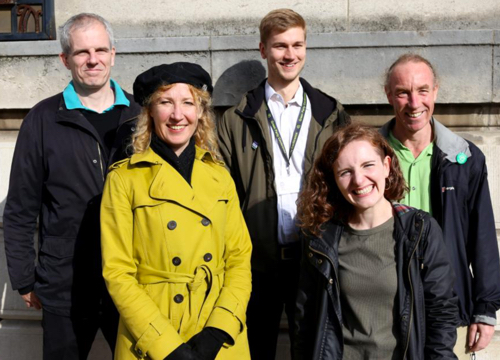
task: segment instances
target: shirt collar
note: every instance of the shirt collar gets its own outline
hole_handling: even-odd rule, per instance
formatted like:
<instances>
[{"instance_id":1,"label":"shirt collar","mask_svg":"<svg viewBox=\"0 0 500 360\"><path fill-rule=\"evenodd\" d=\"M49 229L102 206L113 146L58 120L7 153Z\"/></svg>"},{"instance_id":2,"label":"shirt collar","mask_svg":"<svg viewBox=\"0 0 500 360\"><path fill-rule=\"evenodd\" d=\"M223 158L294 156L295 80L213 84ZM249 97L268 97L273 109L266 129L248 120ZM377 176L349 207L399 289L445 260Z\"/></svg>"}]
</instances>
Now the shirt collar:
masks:
<instances>
[{"instance_id":1,"label":"shirt collar","mask_svg":"<svg viewBox=\"0 0 500 360\"><path fill-rule=\"evenodd\" d=\"M407 161L412 162L413 162L412 158L414 158L412 152L397 139L393 134L392 130L390 130L389 133L389 139L388 139L390 144L394 149L395 151L404 156L408 157ZM426 156L432 156L433 154L433 142L431 142L421 153L416 160L419 161L425 157ZM422 155L423 153L423 156L419 156Z\"/></svg>"},{"instance_id":2,"label":"shirt collar","mask_svg":"<svg viewBox=\"0 0 500 360\"><path fill-rule=\"evenodd\" d=\"M74 85L72 80L63 91L63 96L66 107L68 110L79 109L83 109L88 111L95 112L95 111L91 109L84 106L81 102L75 90ZM120 86L112 79L110 79L111 88L114 90L115 96L115 103L111 106L102 112L104 113L113 109L116 105L130 106L130 101L128 100Z\"/></svg>"},{"instance_id":3,"label":"shirt collar","mask_svg":"<svg viewBox=\"0 0 500 360\"><path fill-rule=\"evenodd\" d=\"M281 95L276 92L268 82L269 81L266 81L265 86L265 92L266 102L269 102L270 100L274 101L278 101L284 104L284 100ZM299 81L299 86L294 96L288 103L289 104L297 105L298 107L302 106L303 100L303 93L304 91L301 83Z\"/></svg>"}]
</instances>

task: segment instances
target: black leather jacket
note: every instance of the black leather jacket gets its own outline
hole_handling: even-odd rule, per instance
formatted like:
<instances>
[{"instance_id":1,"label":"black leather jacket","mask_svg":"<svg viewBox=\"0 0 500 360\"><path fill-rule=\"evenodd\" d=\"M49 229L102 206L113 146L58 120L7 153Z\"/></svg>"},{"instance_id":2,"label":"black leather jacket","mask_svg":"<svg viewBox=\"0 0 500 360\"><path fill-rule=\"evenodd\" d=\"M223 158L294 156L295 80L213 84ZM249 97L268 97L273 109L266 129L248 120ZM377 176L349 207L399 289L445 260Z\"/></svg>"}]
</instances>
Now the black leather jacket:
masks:
<instances>
[{"instance_id":1,"label":"black leather jacket","mask_svg":"<svg viewBox=\"0 0 500 360\"><path fill-rule=\"evenodd\" d=\"M399 204L393 204L396 214L394 232L396 247L398 283L398 293L395 305L399 316L393 320L400 324L399 336L405 359L456 359L453 350L456 339L457 313L457 298L452 290L454 275L439 226L427 213ZM303 239L303 252L296 313L296 330L293 348L293 360L343 359L342 314L337 274L338 268L338 245L343 229L341 224L328 222L321 238L310 236Z\"/></svg>"}]
</instances>

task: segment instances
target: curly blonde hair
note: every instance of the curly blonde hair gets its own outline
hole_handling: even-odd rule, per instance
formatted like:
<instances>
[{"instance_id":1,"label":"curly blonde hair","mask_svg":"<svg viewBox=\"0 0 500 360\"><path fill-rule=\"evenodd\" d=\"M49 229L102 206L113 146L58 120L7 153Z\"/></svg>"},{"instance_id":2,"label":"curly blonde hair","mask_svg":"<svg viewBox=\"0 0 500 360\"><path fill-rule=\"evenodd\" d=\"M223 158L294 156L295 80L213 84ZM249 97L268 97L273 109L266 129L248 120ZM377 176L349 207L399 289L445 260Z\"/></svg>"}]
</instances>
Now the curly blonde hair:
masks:
<instances>
[{"instance_id":1,"label":"curly blonde hair","mask_svg":"<svg viewBox=\"0 0 500 360\"><path fill-rule=\"evenodd\" d=\"M205 90L199 89L189 84L186 84L189 88L194 100L199 116L197 128L194 134L195 142L197 146L210 152L216 159L221 160L217 139L215 127L215 116L211 104L211 97L209 92ZM164 92L172 88L175 84L167 84L159 87L145 102L141 112L138 118L136 129L132 136L132 141L130 147L133 153L143 153L149 148L151 141L151 136L154 129L154 121L151 115L151 108L158 100Z\"/></svg>"},{"instance_id":2,"label":"curly blonde hair","mask_svg":"<svg viewBox=\"0 0 500 360\"><path fill-rule=\"evenodd\" d=\"M388 201L397 201L402 199L408 190L404 177L400 168L398 159L394 151L381 134L375 129L359 123L353 123L347 126L339 128L326 142L308 177L306 184L297 201L299 225L302 229L316 236L321 236L323 224L333 219L346 222L354 211L354 207L345 199L337 185L333 168L334 164L342 150L351 142L357 140L364 140L370 143L380 154L382 158L389 156L391 160L389 175L386 181L384 196Z\"/></svg>"}]
</instances>

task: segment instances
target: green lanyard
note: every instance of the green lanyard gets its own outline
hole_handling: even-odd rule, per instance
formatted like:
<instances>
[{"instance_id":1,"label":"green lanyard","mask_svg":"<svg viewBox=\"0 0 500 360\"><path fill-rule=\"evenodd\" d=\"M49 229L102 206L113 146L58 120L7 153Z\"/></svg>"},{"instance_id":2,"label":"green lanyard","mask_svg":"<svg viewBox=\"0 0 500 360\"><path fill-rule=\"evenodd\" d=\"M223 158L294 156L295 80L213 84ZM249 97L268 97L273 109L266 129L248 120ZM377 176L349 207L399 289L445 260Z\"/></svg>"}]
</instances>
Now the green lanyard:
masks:
<instances>
[{"instance_id":1,"label":"green lanyard","mask_svg":"<svg viewBox=\"0 0 500 360\"><path fill-rule=\"evenodd\" d=\"M287 155L286 149L284 145L283 141L271 112L268 106L265 102L266 108L267 118L277 140L282 154L286 162L287 169L289 168L293 150L294 150L299 134L301 129L305 114L307 103L307 99L305 91L303 93L303 101L297 120L293 135L290 146L289 155Z\"/></svg>"}]
</instances>

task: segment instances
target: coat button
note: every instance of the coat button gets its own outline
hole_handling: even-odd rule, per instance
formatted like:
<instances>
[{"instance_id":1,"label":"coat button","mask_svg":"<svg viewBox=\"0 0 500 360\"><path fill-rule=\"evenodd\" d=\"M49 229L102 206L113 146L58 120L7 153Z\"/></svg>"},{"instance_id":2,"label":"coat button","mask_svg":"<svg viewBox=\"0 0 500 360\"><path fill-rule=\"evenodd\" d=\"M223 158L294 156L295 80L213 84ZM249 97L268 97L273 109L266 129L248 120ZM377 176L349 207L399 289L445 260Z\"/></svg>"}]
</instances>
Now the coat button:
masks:
<instances>
[{"instance_id":1,"label":"coat button","mask_svg":"<svg viewBox=\"0 0 500 360\"><path fill-rule=\"evenodd\" d=\"M313 253L309 252L311 253L308 253L308 257L311 258L313 257Z\"/></svg>"},{"instance_id":2,"label":"coat button","mask_svg":"<svg viewBox=\"0 0 500 360\"><path fill-rule=\"evenodd\" d=\"M178 304L182 303L184 299L183 295L179 294L178 294L174 297L174 301Z\"/></svg>"},{"instance_id":3,"label":"coat button","mask_svg":"<svg viewBox=\"0 0 500 360\"><path fill-rule=\"evenodd\" d=\"M318 264L322 264L323 260L322 259L318 259L317 262Z\"/></svg>"},{"instance_id":4,"label":"coat button","mask_svg":"<svg viewBox=\"0 0 500 360\"><path fill-rule=\"evenodd\" d=\"M167 225L167 226L169 230L173 230L177 227L177 223L176 222L172 220L173 221L169 221Z\"/></svg>"},{"instance_id":5,"label":"coat button","mask_svg":"<svg viewBox=\"0 0 500 360\"><path fill-rule=\"evenodd\" d=\"M93 163L96 164L97 162L96 158L95 160L94 158Z\"/></svg>"},{"instance_id":6,"label":"coat button","mask_svg":"<svg viewBox=\"0 0 500 360\"><path fill-rule=\"evenodd\" d=\"M208 226L210 224L210 220L206 219L208 218L203 218L201 222L203 224L201 225Z\"/></svg>"},{"instance_id":7,"label":"coat button","mask_svg":"<svg viewBox=\"0 0 500 360\"><path fill-rule=\"evenodd\" d=\"M205 262L210 262L212 259L213 258L211 253L208 253L203 256L205 257L203 257Z\"/></svg>"},{"instance_id":8,"label":"coat button","mask_svg":"<svg viewBox=\"0 0 500 360\"><path fill-rule=\"evenodd\" d=\"M181 264L181 259L178 257L174 257L172 260L173 265L178 266Z\"/></svg>"},{"instance_id":9,"label":"coat button","mask_svg":"<svg viewBox=\"0 0 500 360\"><path fill-rule=\"evenodd\" d=\"M329 284L333 284L333 280L331 277L329 280Z\"/></svg>"}]
</instances>

